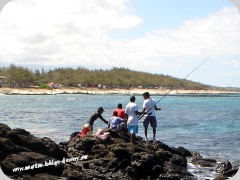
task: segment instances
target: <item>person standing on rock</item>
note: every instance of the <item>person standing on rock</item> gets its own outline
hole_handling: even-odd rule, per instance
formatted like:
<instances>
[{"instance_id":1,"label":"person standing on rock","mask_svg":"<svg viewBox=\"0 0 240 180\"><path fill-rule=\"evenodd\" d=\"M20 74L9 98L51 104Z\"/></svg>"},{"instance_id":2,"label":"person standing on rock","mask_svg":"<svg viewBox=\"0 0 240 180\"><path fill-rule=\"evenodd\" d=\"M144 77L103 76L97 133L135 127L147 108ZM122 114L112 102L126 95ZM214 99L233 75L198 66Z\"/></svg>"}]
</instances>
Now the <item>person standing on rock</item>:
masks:
<instances>
[{"instance_id":1,"label":"person standing on rock","mask_svg":"<svg viewBox=\"0 0 240 180\"><path fill-rule=\"evenodd\" d=\"M82 138L88 133L86 132L93 131L93 125L96 119L97 120L99 117L104 123L108 124L108 121L103 118L102 115L102 114L104 111L103 107L99 107L97 111L98 112L96 112L90 117L89 121L85 124L84 123L83 129L81 135Z\"/></svg>"},{"instance_id":2,"label":"person standing on rock","mask_svg":"<svg viewBox=\"0 0 240 180\"><path fill-rule=\"evenodd\" d=\"M127 115L127 124L128 130L131 135L130 136L130 142L132 143L134 142L135 134L139 133L138 132L138 115L144 114L140 112L138 112L138 107L136 103L135 102L136 99L135 96L131 96L130 98L130 102L128 103L126 107L125 112Z\"/></svg>"},{"instance_id":3,"label":"person standing on rock","mask_svg":"<svg viewBox=\"0 0 240 180\"><path fill-rule=\"evenodd\" d=\"M152 98L150 96L149 92L144 92L146 93L143 93L144 102L143 103L143 112L146 112L147 114L146 116L145 114L145 119L143 121L144 130L145 136L145 140L148 141L148 136L147 134L148 128L149 122L151 126L153 131L153 141L155 141L157 123L155 114L155 110L161 110L161 108L158 108L156 105L156 101Z\"/></svg>"}]
</instances>

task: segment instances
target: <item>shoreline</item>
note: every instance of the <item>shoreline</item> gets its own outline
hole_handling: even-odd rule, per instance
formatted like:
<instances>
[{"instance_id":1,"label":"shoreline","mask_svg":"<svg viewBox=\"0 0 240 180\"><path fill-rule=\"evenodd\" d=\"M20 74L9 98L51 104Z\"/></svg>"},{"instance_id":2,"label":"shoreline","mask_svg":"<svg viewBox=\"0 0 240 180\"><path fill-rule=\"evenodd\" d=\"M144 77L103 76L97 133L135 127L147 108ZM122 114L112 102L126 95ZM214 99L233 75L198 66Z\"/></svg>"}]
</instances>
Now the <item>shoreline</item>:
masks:
<instances>
[{"instance_id":1,"label":"shoreline","mask_svg":"<svg viewBox=\"0 0 240 180\"><path fill-rule=\"evenodd\" d=\"M110 89L88 88L66 88L49 90L45 89L31 88L0 88L0 94L7 95L47 95L68 94L78 94L99 95L108 95L106 94L115 95L132 95L130 94L141 95L147 91L152 95L165 95L167 94L171 96L172 95L184 96L187 95L197 95L202 96L209 95L207 96L228 95L239 95L240 93L240 92L235 91L213 90L191 90L173 89L175 90L167 89L140 89L136 88L130 89Z\"/></svg>"}]
</instances>

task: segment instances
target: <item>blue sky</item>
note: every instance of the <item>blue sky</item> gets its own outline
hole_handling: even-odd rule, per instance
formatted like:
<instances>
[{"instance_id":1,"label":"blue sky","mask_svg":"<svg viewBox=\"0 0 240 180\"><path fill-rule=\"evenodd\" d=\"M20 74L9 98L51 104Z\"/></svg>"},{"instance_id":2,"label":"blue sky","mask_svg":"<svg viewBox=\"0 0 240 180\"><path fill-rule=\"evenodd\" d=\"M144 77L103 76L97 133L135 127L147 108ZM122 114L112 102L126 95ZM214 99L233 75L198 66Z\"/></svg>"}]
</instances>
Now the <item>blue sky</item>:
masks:
<instances>
[{"instance_id":1,"label":"blue sky","mask_svg":"<svg viewBox=\"0 0 240 180\"><path fill-rule=\"evenodd\" d=\"M7 66L11 63L33 69L38 68L72 67L76 68L80 66L92 69L110 69L114 67L123 67L139 71L168 75L182 79L206 59L211 58L187 79L206 84L226 87L231 86L240 87L240 51L240 15L238 9L230 2L226 0L144 0L66 0L13 0L4 7L0 13L0 66Z\"/></svg>"},{"instance_id":2,"label":"blue sky","mask_svg":"<svg viewBox=\"0 0 240 180\"><path fill-rule=\"evenodd\" d=\"M133 13L140 17L143 20L142 24L134 28L120 33L116 32L111 34L114 38L135 38L143 35L153 29L164 28L170 29L171 28L175 28L182 24L185 21L192 19L196 19L201 17L206 16L210 13L217 11L224 7L235 7L232 3L226 0L151 0L147 1L141 0L135 0L133 3Z\"/></svg>"}]
</instances>

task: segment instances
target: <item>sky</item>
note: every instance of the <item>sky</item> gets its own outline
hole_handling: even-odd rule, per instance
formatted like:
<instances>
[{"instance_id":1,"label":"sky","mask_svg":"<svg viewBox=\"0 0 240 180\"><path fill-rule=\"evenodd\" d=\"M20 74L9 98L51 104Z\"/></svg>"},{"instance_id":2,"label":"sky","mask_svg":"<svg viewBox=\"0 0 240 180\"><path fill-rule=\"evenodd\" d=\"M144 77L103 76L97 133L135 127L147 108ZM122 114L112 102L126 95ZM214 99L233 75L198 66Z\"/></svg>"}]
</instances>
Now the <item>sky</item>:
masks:
<instances>
[{"instance_id":1,"label":"sky","mask_svg":"<svg viewBox=\"0 0 240 180\"><path fill-rule=\"evenodd\" d=\"M240 87L240 12L234 4L227 0L113 0L10 0L0 11L0 67L7 67L12 64L33 69L52 69L62 67L70 67L74 68L83 67L90 69L111 69L115 67L122 67L138 71L168 75L183 79L204 61L209 59L193 72L187 79L209 85L225 87Z\"/></svg>"}]
</instances>

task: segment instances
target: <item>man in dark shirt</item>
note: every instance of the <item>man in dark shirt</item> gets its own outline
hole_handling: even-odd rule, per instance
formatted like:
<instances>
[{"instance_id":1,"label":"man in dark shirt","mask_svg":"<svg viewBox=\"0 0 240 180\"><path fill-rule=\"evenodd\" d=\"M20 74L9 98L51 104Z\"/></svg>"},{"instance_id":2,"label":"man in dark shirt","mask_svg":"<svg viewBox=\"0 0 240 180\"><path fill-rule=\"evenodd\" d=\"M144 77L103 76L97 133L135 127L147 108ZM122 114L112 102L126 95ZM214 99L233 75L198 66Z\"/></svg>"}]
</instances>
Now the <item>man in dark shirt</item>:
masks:
<instances>
[{"instance_id":1,"label":"man in dark shirt","mask_svg":"<svg viewBox=\"0 0 240 180\"><path fill-rule=\"evenodd\" d=\"M96 119L97 120L99 117L104 123L108 124L108 121L103 118L101 114L105 111L104 110L103 107L99 107L97 111L98 112L96 112L92 115L87 123L83 125L83 129L81 133L81 137L83 138L87 133L93 131L93 125Z\"/></svg>"},{"instance_id":2,"label":"man in dark shirt","mask_svg":"<svg viewBox=\"0 0 240 180\"><path fill-rule=\"evenodd\" d=\"M103 118L102 115L102 114L104 111L103 107L99 107L96 113L95 113L90 117L89 122L88 120L89 125L93 127L93 125L96 119L97 120L99 117L104 123L108 124L108 121Z\"/></svg>"}]
</instances>

